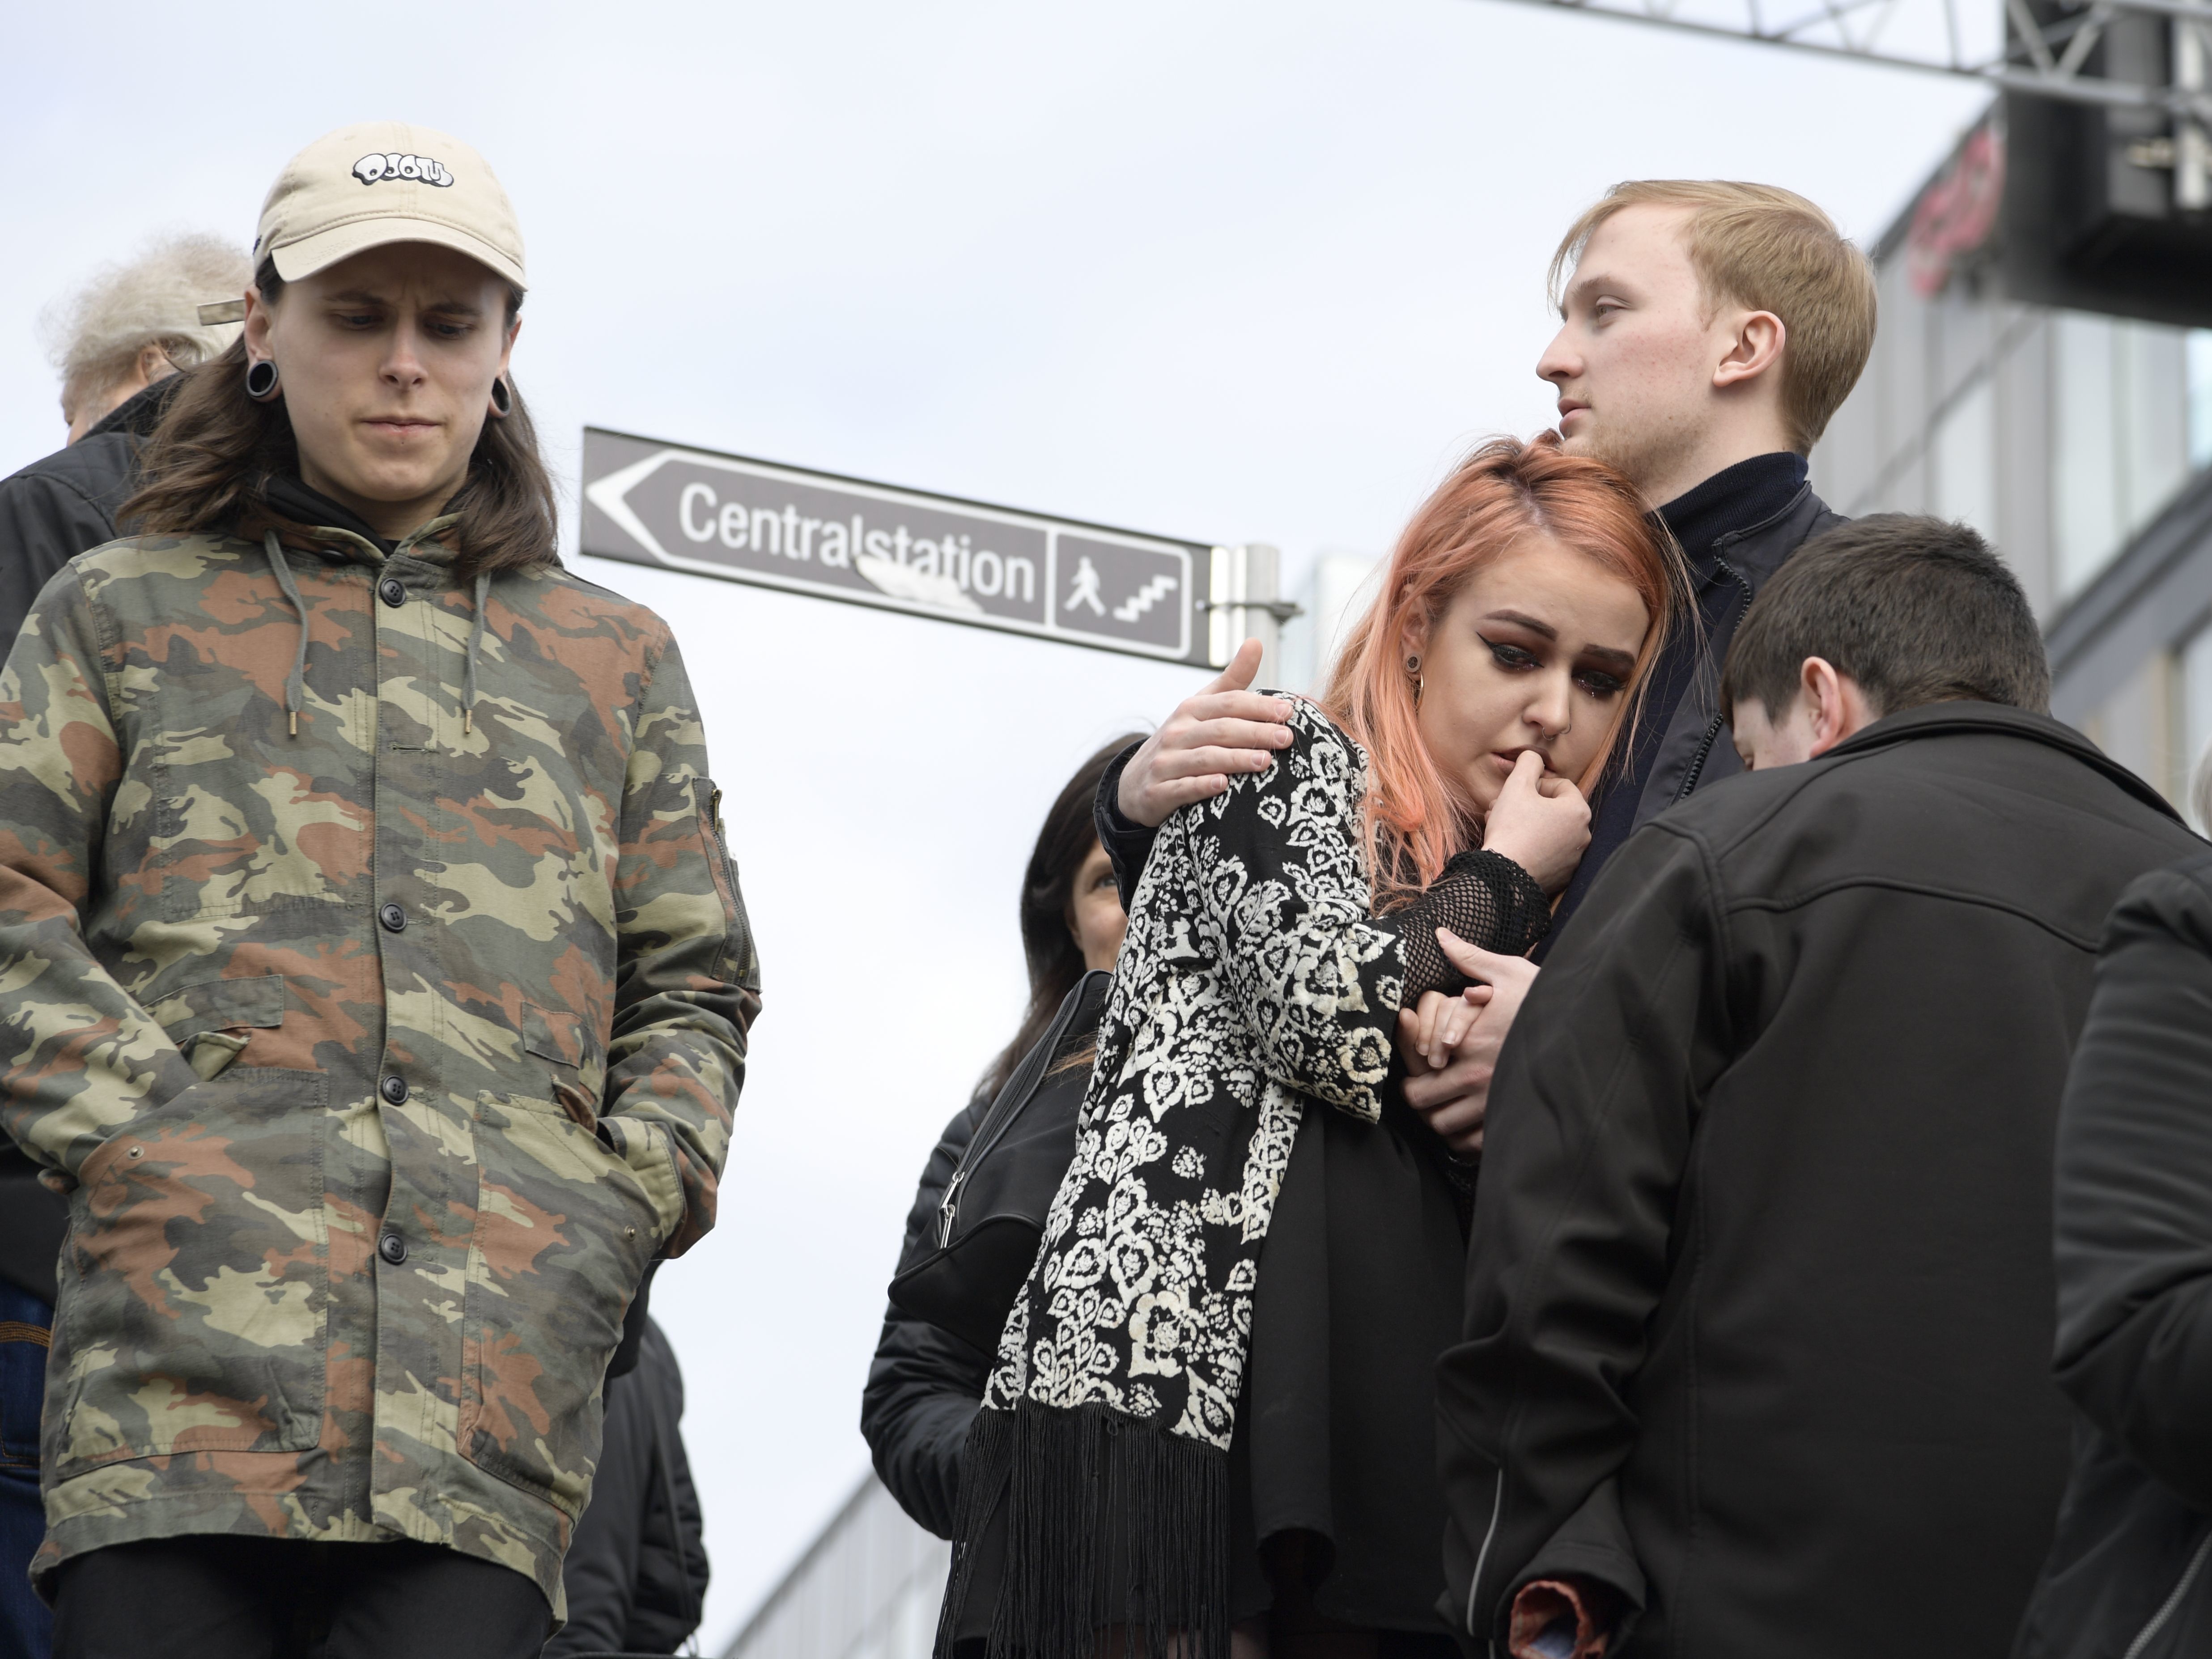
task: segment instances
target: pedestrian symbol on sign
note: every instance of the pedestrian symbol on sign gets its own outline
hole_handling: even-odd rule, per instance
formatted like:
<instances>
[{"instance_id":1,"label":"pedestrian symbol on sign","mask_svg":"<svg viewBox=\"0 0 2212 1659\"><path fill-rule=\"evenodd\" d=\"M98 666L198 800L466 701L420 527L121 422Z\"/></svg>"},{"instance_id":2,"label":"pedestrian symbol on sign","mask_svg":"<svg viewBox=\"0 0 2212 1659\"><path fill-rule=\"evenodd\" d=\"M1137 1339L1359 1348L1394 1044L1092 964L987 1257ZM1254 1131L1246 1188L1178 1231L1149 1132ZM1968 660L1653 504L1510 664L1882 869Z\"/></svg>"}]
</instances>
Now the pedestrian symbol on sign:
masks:
<instances>
[{"instance_id":1,"label":"pedestrian symbol on sign","mask_svg":"<svg viewBox=\"0 0 2212 1659\"><path fill-rule=\"evenodd\" d=\"M1103 617L1106 614L1100 593L1100 576L1091 558L1086 556L1080 559L1065 611L1071 613L1079 606L1087 605L1094 614Z\"/></svg>"}]
</instances>

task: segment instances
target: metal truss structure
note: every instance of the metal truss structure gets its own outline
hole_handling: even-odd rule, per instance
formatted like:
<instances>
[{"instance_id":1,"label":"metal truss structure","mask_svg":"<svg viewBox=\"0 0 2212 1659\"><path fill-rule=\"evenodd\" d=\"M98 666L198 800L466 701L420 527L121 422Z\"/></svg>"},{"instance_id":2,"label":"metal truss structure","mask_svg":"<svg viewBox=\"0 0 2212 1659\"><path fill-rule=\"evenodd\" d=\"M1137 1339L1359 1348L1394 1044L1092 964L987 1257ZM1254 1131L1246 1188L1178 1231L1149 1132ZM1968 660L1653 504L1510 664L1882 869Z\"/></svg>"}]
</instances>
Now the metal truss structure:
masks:
<instances>
[{"instance_id":1,"label":"metal truss structure","mask_svg":"<svg viewBox=\"0 0 2212 1659\"><path fill-rule=\"evenodd\" d=\"M2180 124L2212 125L2212 96L2207 90L2208 58L2212 58L2212 4L2204 0L2063 0L2057 7L2002 0L2002 27L1992 33L1994 6L1963 12L1960 0L1517 0L1522 3L1614 18L1680 31L1983 82L1993 88L2088 105L2162 110ZM2089 60L2114 21L2131 15L2169 20L2173 35L2167 76L2147 77L2108 76Z\"/></svg>"}]
</instances>

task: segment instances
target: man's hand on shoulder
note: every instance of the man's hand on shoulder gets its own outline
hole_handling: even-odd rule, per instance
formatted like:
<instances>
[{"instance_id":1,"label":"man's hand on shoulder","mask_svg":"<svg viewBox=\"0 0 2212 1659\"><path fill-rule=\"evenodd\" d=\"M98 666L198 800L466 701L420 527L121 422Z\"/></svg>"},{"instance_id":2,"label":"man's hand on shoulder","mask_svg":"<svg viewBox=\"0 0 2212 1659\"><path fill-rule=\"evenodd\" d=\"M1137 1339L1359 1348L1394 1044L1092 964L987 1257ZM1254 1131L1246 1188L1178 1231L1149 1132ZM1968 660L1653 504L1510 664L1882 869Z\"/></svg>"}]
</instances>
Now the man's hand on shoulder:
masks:
<instances>
[{"instance_id":1,"label":"man's hand on shoulder","mask_svg":"<svg viewBox=\"0 0 2212 1659\"><path fill-rule=\"evenodd\" d=\"M1122 818L1148 829L1157 828L1178 807L1224 793L1232 775L1266 770L1275 751L1293 741L1286 723L1292 710L1289 700L1250 692L1261 653L1259 641L1247 640L1222 674L1182 703L1154 734L1138 749L1122 769L1115 801Z\"/></svg>"}]
</instances>

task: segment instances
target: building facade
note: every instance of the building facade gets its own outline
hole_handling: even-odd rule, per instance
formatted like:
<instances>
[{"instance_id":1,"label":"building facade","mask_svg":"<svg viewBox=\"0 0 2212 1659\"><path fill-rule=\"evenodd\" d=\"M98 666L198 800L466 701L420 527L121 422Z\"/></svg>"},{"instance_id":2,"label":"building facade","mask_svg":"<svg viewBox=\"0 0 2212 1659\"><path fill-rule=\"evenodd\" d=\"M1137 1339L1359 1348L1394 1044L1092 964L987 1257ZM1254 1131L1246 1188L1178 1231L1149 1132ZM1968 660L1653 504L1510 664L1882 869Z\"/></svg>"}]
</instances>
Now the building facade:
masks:
<instances>
[{"instance_id":1,"label":"building facade","mask_svg":"<svg viewBox=\"0 0 2212 1659\"><path fill-rule=\"evenodd\" d=\"M951 1547L910 1520L871 1472L726 1648L723 1659L929 1659L950 1567Z\"/></svg>"},{"instance_id":2,"label":"building facade","mask_svg":"<svg viewBox=\"0 0 2212 1659\"><path fill-rule=\"evenodd\" d=\"M1932 514L1978 528L2011 562L2045 627L2053 665L2053 711L2181 804L2192 764L2212 733L2212 333L2018 303L2002 295L1994 252L1996 192L2002 188L2002 136L1996 115L1976 128L1875 248L1881 318L1871 362L1812 457L1814 487L1838 511L1851 516L1884 511Z\"/></svg>"}]
</instances>

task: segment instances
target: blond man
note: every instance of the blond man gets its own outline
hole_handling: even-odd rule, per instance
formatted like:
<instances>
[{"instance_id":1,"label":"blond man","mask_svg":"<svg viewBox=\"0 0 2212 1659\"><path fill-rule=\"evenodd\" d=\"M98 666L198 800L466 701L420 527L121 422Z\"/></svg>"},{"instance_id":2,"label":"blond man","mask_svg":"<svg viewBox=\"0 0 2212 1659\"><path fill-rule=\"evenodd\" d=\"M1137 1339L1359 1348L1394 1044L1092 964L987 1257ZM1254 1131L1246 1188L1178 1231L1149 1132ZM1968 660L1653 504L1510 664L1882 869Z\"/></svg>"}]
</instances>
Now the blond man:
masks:
<instances>
[{"instance_id":1,"label":"blond man","mask_svg":"<svg viewBox=\"0 0 2212 1659\"><path fill-rule=\"evenodd\" d=\"M1559 391L1559 429L1569 447L1607 459L1632 478L1682 546L1700 626L1677 634L1656 671L1635 731L1592 800L1591 843L1561 904L1547 950L1622 842L1660 811L1741 769L1716 695L1718 669L1745 612L1768 580L1809 537L1843 522L1809 487L1808 453L1856 380L1871 350L1877 312L1871 266L1814 204L1777 186L1718 181L1636 181L1616 185L1571 227L1554 255L1550 277L1563 324L1536 368ZM1406 1024L1407 1098L1459 1152L1480 1152L1491 1070L1534 970L1528 963L1498 962L1475 1001L1489 1000L1449 1052L1439 1043L1421 1053Z\"/></svg>"},{"instance_id":2,"label":"blond man","mask_svg":"<svg viewBox=\"0 0 2212 1659\"><path fill-rule=\"evenodd\" d=\"M1807 458L1865 365L1875 331L1875 289L1869 263L1814 203L1778 186L1732 182L1656 180L1619 184L1576 220L1559 243L1549 275L1563 325L1535 367L1558 390L1559 428L1569 449L1595 455L1625 471L1683 546L1701 626L1679 633L1655 672L1635 732L1592 800L1591 840L1547 942L1555 943L1600 871L1633 830L1670 805L1741 769L1715 699L1718 668L1741 617L1766 581L1810 535L1842 522L1809 488ZM1155 736L1105 775L1098 828L1128 895L1148 854L1153 830L1173 809L1224 790L1230 774L1262 769L1287 735L1283 700L1248 691L1258 654L1249 647L1224 675L1179 707ZM1460 1153L1480 1152L1491 1068L1534 969L1500 962L1480 1014L1453 1045L1417 1045L1407 1016L1406 1097Z\"/></svg>"}]
</instances>

